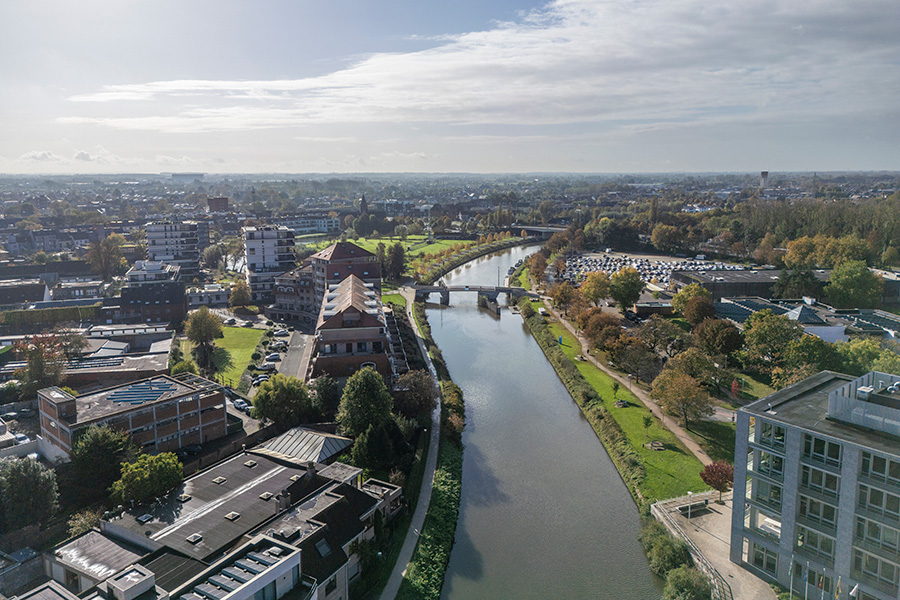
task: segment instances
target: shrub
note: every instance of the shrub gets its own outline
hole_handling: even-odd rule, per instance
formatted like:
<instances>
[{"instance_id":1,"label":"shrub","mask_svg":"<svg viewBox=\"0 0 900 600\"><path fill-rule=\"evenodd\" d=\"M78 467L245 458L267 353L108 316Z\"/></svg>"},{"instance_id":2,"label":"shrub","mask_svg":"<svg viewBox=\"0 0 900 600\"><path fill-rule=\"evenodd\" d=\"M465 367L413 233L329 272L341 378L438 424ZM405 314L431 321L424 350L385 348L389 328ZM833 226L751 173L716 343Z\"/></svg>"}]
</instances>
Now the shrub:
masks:
<instances>
[{"instance_id":1,"label":"shrub","mask_svg":"<svg viewBox=\"0 0 900 600\"><path fill-rule=\"evenodd\" d=\"M669 572L664 589L663 600L708 600L711 596L711 590L709 581L701 572L686 566L681 566Z\"/></svg>"},{"instance_id":2,"label":"shrub","mask_svg":"<svg viewBox=\"0 0 900 600\"><path fill-rule=\"evenodd\" d=\"M274 325L274 322L271 320L267 320L266 322L266 326L270 327Z\"/></svg>"},{"instance_id":3,"label":"shrub","mask_svg":"<svg viewBox=\"0 0 900 600\"><path fill-rule=\"evenodd\" d=\"M255 361L260 359L262 355L259 352L255 351L254 352L251 356L251 359Z\"/></svg>"},{"instance_id":4,"label":"shrub","mask_svg":"<svg viewBox=\"0 0 900 600\"><path fill-rule=\"evenodd\" d=\"M266 336L264 337L268 337L270 338L274 336L274 332L271 330L267 330L264 335Z\"/></svg>"}]
</instances>

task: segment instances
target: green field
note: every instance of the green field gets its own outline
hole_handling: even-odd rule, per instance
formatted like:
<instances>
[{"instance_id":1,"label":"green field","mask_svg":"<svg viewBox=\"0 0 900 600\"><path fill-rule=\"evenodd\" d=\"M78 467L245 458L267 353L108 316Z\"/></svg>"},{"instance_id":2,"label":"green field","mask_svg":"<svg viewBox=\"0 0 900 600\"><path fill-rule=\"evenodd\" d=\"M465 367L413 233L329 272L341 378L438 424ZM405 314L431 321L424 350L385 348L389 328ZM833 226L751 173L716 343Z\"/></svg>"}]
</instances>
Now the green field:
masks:
<instances>
[{"instance_id":1,"label":"green field","mask_svg":"<svg viewBox=\"0 0 900 600\"><path fill-rule=\"evenodd\" d=\"M227 352L227 358L221 353L214 352L213 361L217 364L219 376L223 376L226 384L236 387L243 373L251 362L251 357L264 334L265 330L253 328L233 327L223 327L224 338L215 340L216 349L221 349ZM186 357L191 356L190 351L191 345L189 341L182 340L182 351Z\"/></svg>"},{"instance_id":2,"label":"green field","mask_svg":"<svg viewBox=\"0 0 900 600\"><path fill-rule=\"evenodd\" d=\"M654 416L650 428L645 430L642 417L653 414L624 386L620 387L617 396L613 395L613 379L589 362L575 360L575 364L584 378L599 394L605 407L620 426L634 449L644 462L646 477L638 488L647 500L667 499L680 496L689 491L700 491L709 489L698 476L704 465ZM580 345L574 336L561 324L554 322L548 325L557 340L561 335L563 339L562 349L570 359L581 354ZM662 441L665 446L664 451L655 451L644 447L645 443L655 440ZM618 408L614 406L616 398L629 402L628 408Z\"/></svg>"},{"instance_id":3,"label":"green field","mask_svg":"<svg viewBox=\"0 0 900 600\"><path fill-rule=\"evenodd\" d=\"M405 310L406 304L406 300L401 294L397 293L393 293L389 294L383 294L381 298L383 304L392 303L399 306L403 307Z\"/></svg>"}]
</instances>

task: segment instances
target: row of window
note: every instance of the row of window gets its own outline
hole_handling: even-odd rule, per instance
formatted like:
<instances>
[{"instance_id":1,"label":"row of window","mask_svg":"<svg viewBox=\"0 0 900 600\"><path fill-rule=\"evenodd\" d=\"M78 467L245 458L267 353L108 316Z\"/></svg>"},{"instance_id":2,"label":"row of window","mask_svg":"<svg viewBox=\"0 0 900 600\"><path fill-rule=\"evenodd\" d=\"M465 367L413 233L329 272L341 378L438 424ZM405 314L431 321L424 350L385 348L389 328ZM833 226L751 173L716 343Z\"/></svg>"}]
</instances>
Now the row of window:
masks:
<instances>
[{"instance_id":1,"label":"row of window","mask_svg":"<svg viewBox=\"0 0 900 600\"><path fill-rule=\"evenodd\" d=\"M859 486L858 507L869 510L878 514L900 517L900 496L886 492L882 490L861 484Z\"/></svg>"},{"instance_id":2,"label":"row of window","mask_svg":"<svg viewBox=\"0 0 900 600\"><path fill-rule=\"evenodd\" d=\"M854 549L853 568L865 574L876 579L894 586L897 582L898 568L896 564L858 549Z\"/></svg>"},{"instance_id":3,"label":"row of window","mask_svg":"<svg viewBox=\"0 0 900 600\"><path fill-rule=\"evenodd\" d=\"M796 547L830 559L834 558L835 539L811 529L797 525Z\"/></svg>"},{"instance_id":4,"label":"row of window","mask_svg":"<svg viewBox=\"0 0 900 600\"><path fill-rule=\"evenodd\" d=\"M861 540L888 550L895 551L900 550L900 532L896 529L868 519L858 516L856 520L856 536L858 540Z\"/></svg>"}]
</instances>

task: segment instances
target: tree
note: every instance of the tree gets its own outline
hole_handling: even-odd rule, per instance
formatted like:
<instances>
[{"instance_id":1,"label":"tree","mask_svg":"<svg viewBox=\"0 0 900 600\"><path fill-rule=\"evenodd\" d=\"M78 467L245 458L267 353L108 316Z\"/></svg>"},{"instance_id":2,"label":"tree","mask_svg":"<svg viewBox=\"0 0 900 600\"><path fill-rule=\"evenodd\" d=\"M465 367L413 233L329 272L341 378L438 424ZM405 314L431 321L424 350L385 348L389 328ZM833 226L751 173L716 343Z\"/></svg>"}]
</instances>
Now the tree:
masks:
<instances>
[{"instance_id":1,"label":"tree","mask_svg":"<svg viewBox=\"0 0 900 600\"><path fill-rule=\"evenodd\" d=\"M585 280L580 287L580 292L584 299L592 305L597 306L602 299L609 297L610 291L610 281L607 273L600 271L596 271L588 274Z\"/></svg>"},{"instance_id":2,"label":"tree","mask_svg":"<svg viewBox=\"0 0 900 600\"><path fill-rule=\"evenodd\" d=\"M771 373L772 369L782 366L784 358L784 353L791 341L798 339L803 335L803 328L796 322L791 320L785 315L776 315L769 308L752 314L746 321L744 325L744 348L741 353L745 365L757 367L762 372Z\"/></svg>"},{"instance_id":3,"label":"tree","mask_svg":"<svg viewBox=\"0 0 900 600\"><path fill-rule=\"evenodd\" d=\"M110 281L114 275L121 271L128 264L124 262L121 249L126 240L121 235L113 233L106 237L104 240L91 242L85 255L85 259L95 273L96 272L105 281Z\"/></svg>"},{"instance_id":4,"label":"tree","mask_svg":"<svg viewBox=\"0 0 900 600\"><path fill-rule=\"evenodd\" d=\"M809 364L815 371L840 369L840 359L833 345L816 336L805 334L798 339L792 340L789 344L784 355L786 367L798 368Z\"/></svg>"},{"instance_id":5,"label":"tree","mask_svg":"<svg viewBox=\"0 0 900 600\"><path fill-rule=\"evenodd\" d=\"M187 372L187 373L198 374L197 368L195 364L188 360L182 360L173 365L170 370L170 375L176 375Z\"/></svg>"},{"instance_id":6,"label":"tree","mask_svg":"<svg viewBox=\"0 0 900 600\"><path fill-rule=\"evenodd\" d=\"M577 292L570 282L564 280L563 282L554 286L551 292L551 296L553 300L554 305L568 312L569 307L575 299Z\"/></svg>"},{"instance_id":7,"label":"tree","mask_svg":"<svg viewBox=\"0 0 900 600\"><path fill-rule=\"evenodd\" d=\"M700 296L711 300L711 292L698 283L693 283L686 286L673 296L671 303L674 310L679 314L683 314L688 303L692 298Z\"/></svg>"},{"instance_id":8,"label":"tree","mask_svg":"<svg viewBox=\"0 0 900 600\"><path fill-rule=\"evenodd\" d=\"M772 291L774 297L779 298L797 299L806 296L817 298L821 297L823 290L823 284L814 274L811 269L805 268L782 271L774 285Z\"/></svg>"},{"instance_id":9,"label":"tree","mask_svg":"<svg viewBox=\"0 0 900 600\"><path fill-rule=\"evenodd\" d=\"M406 255L404 246L401 242L397 242L389 247L386 259L387 274L387 278L395 282L400 280L405 270Z\"/></svg>"},{"instance_id":10,"label":"tree","mask_svg":"<svg viewBox=\"0 0 900 600\"><path fill-rule=\"evenodd\" d=\"M296 378L278 373L260 385L252 400L254 409L253 414L257 418L272 420L278 428L288 429L308 421L314 413L307 389L304 383Z\"/></svg>"},{"instance_id":11,"label":"tree","mask_svg":"<svg viewBox=\"0 0 900 600\"><path fill-rule=\"evenodd\" d=\"M651 243L659 250L666 253L671 252L679 246L683 239L683 234L675 227L670 225L666 225L659 223L653 229L651 235Z\"/></svg>"},{"instance_id":12,"label":"tree","mask_svg":"<svg viewBox=\"0 0 900 600\"><path fill-rule=\"evenodd\" d=\"M702 321L715 317L715 308L712 302L708 297L700 296L695 296L689 300L684 309L683 314L685 318L692 326L697 327Z\"/></svg>"},{"instance_id":13,"label":"tree","mask_svg":"<svg viewBox=\"0 0 900 600\"><path fill-rule=\"evenodd\" d=\"M671 321L654 314L638 328L638 337L649 347L658 352L665 352L667 356L671 357L675 355L682 346L681 341L685 337L685 332L677 325Z\"/></svg>"},{"instance_id":14,"label":"tree","mask_svg":"<svg viewBox=\"0 0 900 600\"><path fill-rule=\"evenodd\" d=\"M371 425L361 434L356 439L351 452L354 464L358 467L372 469L384 469L390 465L392 456L392 445L386 428L383 424L379 426Z\"/></svg>"},{"instance_id":15,"label":"tree","mask_svg":"<svg viewBox=\"0 0 900 600\"><path fill-rule=\"evenodd\" d=\"M704 470L700 472L700 476L704 483L719 492L719 502L721 502L722 494L732 487L734 476L734 469L733 465L724 460L720 460L705 466Z\"/></svg>"},{"instance_id":16,"label":"tree","mask_svg":"<svg viewBox=\"0 0 900 600\"><path fill-rule=\"evenodd\" d=\"M252 300L252 292L248 283L242 279L238 279L232 288L229 298L229 305L233 307L242 307L251 304Z\"/></svg>"},{"instance_id":17,"label":"tree","mask_svg":"<svg viewBox=\"0 0 900 600\"><path fill-rule=\"evenodd\" d=\"M357 437L372 425L378 427L389 421L393 404L393 400L380 374L369 366L355 373L349 378L343 392L337 415L337 419L344 433L352 437Z\"/></svg>"},{"instance_id":18,"label":"tree","mask_svg":"<svg viewBox=\"0 0 900 600\"><path fill-rule=\"evenodd\" d=\"M741 332L731 322L721 319L705 319L694 331L695 339L702 349L710 355L724 355L729 357L743 346L743 338Z\"/></svg>"},{"instance_id":19,"label":"tree","mask_svg":"<svg viewBox=\"0 0 900 600\"><path fill-rule=\"evenodd\" d=\"M526 262L530 275L538 285L543 279L547 266L546 257L541 252L537 252L528 257Z\"/></svg>"},{"instance_id":20,"label":"tree","mask_svg":"<svg viewBox=\"0 0 900 600\"><path fill-rule=\"evenodd\" d=\"M652 397L658 399L660 405L668 414L681 418L683 427L688 428L690 421L703 419L710 416L714 413L714 406L708 395L701 387L698 381L691 377L680 372L670 369L666 369L653 381L651 392Z\"/></svg>"},{"instance_id":21,"label":"tree","mask_svg":"<svg viewBox=\"0 0 900 600\"><path fill-rule=\"evenodd\" d=\"M401 375L395 384L394 405L395 410L405 417L417 420L420 424L425 425L430 421L430 417L437 405L438 395L438 389L432 376L427 370L414 370Z\"/></svg>"},{"instance_id":22,"label":"tree","mask_svg":"<svg viewBox=\"0 0 900 600\"><path fill-rule=\"evenodd\" d=\"M845 261L833 269L825 287L825 293L831 303L838 308L871 308L877 306L881 298L884 284L881 278L870 271L864 261Z\"/></svg>"},{"instance_id":23,"label":"tree","mask_svg":"<svg viewBox=\"0 0 900 600\"><path fill-rule=\"evenodd\" d=\"M110 491L113 501L123 505L133 501L139 504L149 499L161 496L180 484L183 479L183 466L174 453L167 452L156 455L141 454L135 461L123 463L121 467L121 477L111 486Z\"/></svg>"},{"instance_id":24,"label":"tree","mask_svg":"<svg viewBox=\"0 0 900 600\"><path fill-rule=\"evenodd\" d=\"M198 362L201 368L209 368L214 344L212 340L224 337L222 326L222 320L205 306L203 306L189 315L185 328L188 340L192 342L198 346Z\"/></svg>"},{"instance_id":25,"label":"tree","mask_svg":"<svg viewBox=\"0 0 900 600\"><path fill-rule=\"evenodd\" d=\"M692 377L709 389L718 390L720 382L726 375L722 367L714 359L698 348L694 347L686 350L668 361L666 368L671 369Z\"/></svg>"},{"instance_id":26,"label":"tree","mask_svg":"<svg viewBox=\"0 0 900 600\"><path fill-rule=\"evenodd\" d=\"M881 344L873 338L855 338L845 342L835 343L834 348L840 360L841 371L853 376L860 376L872 370L875 363L882 354Z\"/></svg>"},{"instance_id":27,"label":"tree","mask_svg":"<svg viewBox=\"0 0 900 600\"><path fill-rule=\"evenodd\" d=\"M47 335L38 335L16 342L15 347L16 352L24 356L26 365L14 372L20 383L20 394L23 399L32 399L38 390L48 387L58 386L64 381L65 363L64 350L59 338L53 334Z\"/></svg>"},{"instance_id":28,"label":"tree","mask_svg":"<svg viewBox=\"0 0 900 600\"><path fill-rule=\"evenodd\" d=\"M73 466L80 480L86 484L104 490L110 487L121 475L121 464L133 460L139 450L128 434L105 425L92 425L78 435L72 447L71 456Z\"/></svg>"},{"instance_id":29,"label":"tree","mask_svg":"<svg viewBox=\"0 0 900 600\"><path fill-rule=\"evenodd\" d=\"M640 537L652 571L661 577L665 577L668 572L683 565L691 565L691 559L689 549L684 541L669 534L664 525L654 519L648 519L642 526Z\"/></svg>"},{"instance_id":30,"label":"tree","mask_svg":"<svg viewBox=\"0 0 900 600\"><path fill-rule=\"evenodd\" d=\"M711 589L709 581L705 575L699 571L685 565L672 570L668 573L663 593L663 600L708 600L711 596Z\"/></svg>"},{"instance_id":31,"label":"tree","mask_svg":"<svg viewBox=\"0 0 900 600\"><path fill-rule=\"evenodd\" d=\"M323 421L329 421L333 420L341 399L341 391L334 379L327 375L321 375L314 380L312 391L312 401L313 407L319 418Z\"/></svg>"},{"instance_id":32,"label":"tree","mask_svg":"<svg viewBox=\"0 0 900 600\"><path fill-rule=\"evenodd\" d=\"M78 536L89 531L94 527L98 527L101 521L101 514L99 510L86 509L72 515L68 521L68 534L70 538Z\"/></svg>"},{"instance_id":33,"label":"tree","mask_svg":"<svg viewBox=\"0 0 900 600\"><path fill-rule=\"evenodd\" d=\"M41 524L54 514L57 508L58 494L56 475L54 471L45 467L33 458L16 458L12 457L0 460L0 515L2 519L0 526L4 532L15 530L34 523Z\"/></svg>"},{"instance_id":34,"label":"tree","mask_svg":"<svg viewBox=\"0 0 900 600\"><path fill-rule=\"evenodd\" d=\"M610 295L616 302L622 311L631 307L639 298L644 285L640 275L638 271L632 267L625 267L612 275L610 279Z\"/></svg>"}]
</instances>

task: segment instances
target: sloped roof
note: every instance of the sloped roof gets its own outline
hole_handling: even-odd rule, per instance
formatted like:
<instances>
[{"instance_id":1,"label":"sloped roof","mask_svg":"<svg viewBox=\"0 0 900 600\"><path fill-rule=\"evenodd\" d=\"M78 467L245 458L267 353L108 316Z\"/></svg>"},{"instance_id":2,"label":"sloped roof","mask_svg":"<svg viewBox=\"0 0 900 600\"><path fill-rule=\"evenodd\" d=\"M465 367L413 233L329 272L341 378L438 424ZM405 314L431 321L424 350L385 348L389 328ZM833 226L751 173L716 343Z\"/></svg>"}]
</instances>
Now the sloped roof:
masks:
<instances>
[{"instance_id":1,"label":"sloped roof","mask_svg":"<svg viewBox=\"0 0 900 600\"><path fill-rule=\"evenodd\" d=\"M373 257L375 255L349 242L338 242L311 256L311 258L329 261L345 260L363 257Z\"/></svg>"},{"instance_id":2,"label":"sloped roof","mask_svg":"<svg viewBox=\"0 0 900 600\"><path fill-rule=\"evenodd\" d=\"M315 431L301 427L297 427L288 431L264 444L263 449L290 457L303 462L311 462L321 463L339 454L353 443L351 439L335 435Z\"/></svg>"},{"instance_id":3,"label":"sloped roof","mask_svg":"<svg viewBox=\"0 0 900 600\"><path fill-rule=\"evenodd\" d=\"M823 324L826 322L807 306L803 305L799 305L786 313L787 317L791 320L796 321L801 324Z\"/></svg>"},{"instance_id":4,"label":"sloped roof","mask_svg":"<svg viewBox=\"0 0 900 600\"><path fill-rule=\"evenodd\" d=\"M384 324L380 318L375 294L357 275L351 275L325 294L316 329L325 328L331 329L344 327L344 313L357 313L356 326L365 327L377 327Z\"/></svg>"}]
</instances>

